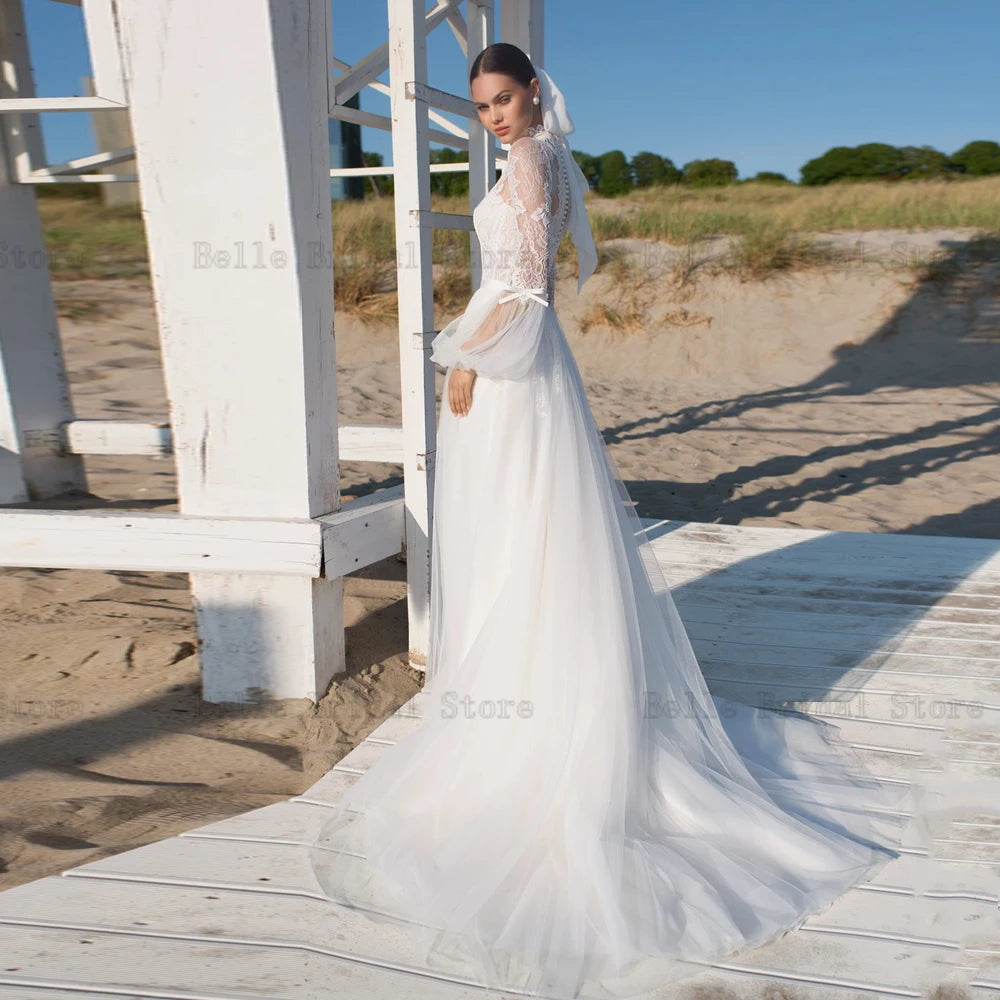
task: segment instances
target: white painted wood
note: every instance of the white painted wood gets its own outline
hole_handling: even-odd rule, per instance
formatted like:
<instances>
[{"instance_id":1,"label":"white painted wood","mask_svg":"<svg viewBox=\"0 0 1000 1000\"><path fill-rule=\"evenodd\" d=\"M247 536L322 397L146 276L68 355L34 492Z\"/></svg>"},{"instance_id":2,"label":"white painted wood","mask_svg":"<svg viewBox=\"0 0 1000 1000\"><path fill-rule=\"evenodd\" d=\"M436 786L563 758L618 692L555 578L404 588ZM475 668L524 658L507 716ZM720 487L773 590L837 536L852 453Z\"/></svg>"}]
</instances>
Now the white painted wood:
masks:
<instances>
[{"instance_id":1,"label":"white painted wood","mask_svg":"<svg viewBox=\"0 0 1000 1000\"><path fill-rule=\"evenodd\" d=\"M392 130L392 121L390 117L345 106L338 106L336 111L330 113L330 117L340 120L347 121L388 132ZM463 138L454 125L450 124L440 129L428 128L428 140L448 145L460 149L466 148L467 140ZM379 89L378 85L373 85L373 89Z\"/></svg>"},{"instance_id":2,"label":"white painted wood","mask_svg":"<svg viewBox=\"0 0 1000 1000\"><path fill-rule=\"evenodd\" d=\"M910 580L900 574L892 576L893 586L912 587L922 582L948 578L957 582L969 578L993 585L1000 596L1000 545L981 546L966 552L957 551L939 560L932 557L933 550L919 547L912 553L897 546L851 544L850 532L843 545L835 546L837 565L823 567L823 574L853 579L861 573L863 583L884 576L896 562L907 564L914 575ZM769 549L740 549L734 552L726 551L723 546L676 538L671 540L672 565L697 565L701 570L725 567L730 574L735 569L753 574L758 563L766 565L768 572L801 573L811 576L809 569L813 562L825 558L822 548L831 540L804 541L794 546ZM660 537L650 543L655 547L664 542ZM987 543L991 540L972 539Z\"/></svg>"},{"instance_id":3,"label":"white painted wood","mask_svg":"<svg viewBox=\"0 0 1000 1000\"><path fill-rule=\"evenodd\" d=\"M60 454L48 443L36 448L23 444L24 429L53 426L73 417L43 236L34 190L18 184L17 177L45 159L37 113L0 115L0 217L3 221L5 247L0 272L0 503L16 503L49 497L74 489L86 489L83 462L76 456ZM0 5L0 105L9 100L31 99L34 93L21 0L5 0Z\"/></svg>"},{"instance_id":4,"label":"white painted wood","mask_svg":"<svg viewBox=\"0 0 1000 1000\"><path fill-rule=\"evenodd\" d=\"M121 54L114 8L114 0L83 0L82 5L93 77L95 95L123 106L127 104L126 84L121 61Z\"/></svg>"},{"instance_id":5,"label":"white painted wood","mask_svg":"<svg viewBox=\"0 0 1000 1000\"><path fill-rule=\"evenodd\" d=\"M0 514L0 565L96 569L123 569L149 571L289 574L310 577L318 577L321 559L322 526L308 519L218 517L161 512L12 510Z\"/></svg>"},{"instance_id":6,"label":"white painted wood","mask_svg":"<svg viewBox=\"0 0 1000 1000\"><path fill-rule=\"evenodd\" d=\"M101 898L115 893L122 899L117 906L101 905L102 923L126 902L134 919L137 909L148 928L139 935L155 934L151 947L178 936L181 929L169 930L172 919L205 920L206 891L211 894L210 923L212 934L184 932L189 941L252 940L261 944L260 966L282 947L300 945L319 949L332 943L330 929L323 937L323 916L335 917L342 954L379 954L385 967L396 967L414 960L388 932L374 942L355 913L339 911L326 915L303 848L324 818L323 812L311 812L299 831L287 828L280 839L251 834L239 841L191 834L69 870L66 882L99 884L88 890L63 889L61 893L87 891ZM828 981L842 975L881 982L903 943L913 946L904 967L911 984L923 974L940 974L957 955L968 915L987 912L995 903L970 872L949 863L904 857L885 867L874 884L849 891L826 913L810 919L809 928L740 958L740 967ZM171 905L184 888L201 888L200 912ZM71 923L52 901L48 912L33 917L64 926ZM920 892L940 886L947 890L943 896ZM126 921L113 921L120 933L130 930ZM210 985L202 978L186 987ZM937 872L931 878L925 870L931 864ZM24 920L23 902L16 915ZM82 928L95 925L85 918ZM75 913L87 913L77 904Z\"/></svg>"},{"instance_id":7,"label":"white painted wood","mask_svg":"<svg viewBox=\"0 0 1000 1000\"><path fill-rule=\"evenodd\" d=\"M138 422L76 419L62 426L59 430L65 447L72 453L88 455L107 454L140 454L167 457L173 455L173 444L171 428L168 422Z\"/></svg>"},{"instance_id":8,"label":"white painted wood","mask_svg":"<svg viewBox=\"0 0 1000 1000\"><path fill-rule=\"evenodd\" d=\"M168 422L139 422L85 419L73 419L54 429L39 429L26 431L24 437L28 445L57 445L74 454L88 455L105 454L139 454L165 457L173 454L173 434ZM339 459L345 461L402 462L402 429L399 425L338 425Z\"/></svg>"},{"instance_id":9,"label":"white painted wood","mask_svg":"<svg viewBox=\"0 0 1000 1000\"><path fill-rule=\"evenodd\" d=\"M428 135L431 141L443 142L461 149L467 148L468 135L461 125L450 120L433 109L428 108L428 120L441 126L441 130L429 128ZM330 113L331 118L348 120L386 130L391 130L391 119L355 109L348 106L337 105ZM390 92L388 86L376 80L365 83L367 87L374 91L388 96ZM348 71L352 69L351 65L335 58L332 64ZM432 163L431 170L443 165ZM458 166L467 167L468 163ZM358 119L358 115L365 116ZM390 172L394 169L389 167Z\"/></svg>"},{"instance_id":10,"label":"white painted wood","mask_svg":"<svg viewBox=\"0 0 1000 1000\"><path fill-rule=\"evenodd\" d=\"M390 67L391 39L350 66L336 78L334 90L336 103L330 106L330 111L341 110L344 103L365 87L377 82L376 77ZM450 13L451 4L447 2L438 2L424 14L422 5L418 12L414 24L414 30L424 37L438 26Z\"/></svg>"},{"instance_id":11,"label":"white painted wood","mask_svg":"<svg viewBox=\"0 0 1000 1000\"><path fill-rule=\"evenodd\" d=\"M5 114L25 112L36 114L42 112L80 112L123 107L119 102L98 96L83 96L79 97L25 97L0 99L0 115Z\"/></svg>"},{"instance_id":12,"label":"white painted wood","mask_svg":"<svg viewBox=\"0 0 1000 1000\"><path fill-rule=\"evenodd\" d=\"M340 446L340 457L342 461L362 461L403 463L404 449L402 425L341 425L339 429Z\"/></svg>"},{"instance_id":13,"label":"white painted wood","mask_svg":"<svg viewBox=\"0 0 1000 1000\"><path fill-rule=\"evenodd\" d=\"M329 578L342 576L402 551L405 537L405 507L403 486L397 486L355 499L346 504L336 513L314 519L321 526L323 543L323 575Z\"/></svg>"},{"instance_id":14,"label":"white painted wood","mask_svg":"<svg viewBox=\"0 0 1000 1000\"><path fill-rule=\"evenodd\" d=\"M81 173L74 176L67 176L60 174L52 174L42 168L19 177L19 182L23 185L54 184L77 184L81 183L96 184L123 182L136 182L140 179L137 174L106 174L102 173L96 174Z\"/></svg>"},{"instance_id":15,"label":"white painted wood","mask_svg":"<svg viewBox=\"0 0 1000 1000\"><path fill-rule=\"evenodd\" d=\"M411 214L410 225L415 226L421 226L429 228L443 228L475 231L471 214L448 213L425 210L416 210Z\"/></svg>"},{"instance_id":16,"label":"white painted wood","mask_svg":"<svg viewBox=\"0 0 1000 1000\"><path fill-rule=\"evenodd\" d=\"M377 167L368 166L362 167L332 168L330 172L331 176L394 176L395 168L390 165ZM453 163L429 163L429 173L466 173L470 164L461 162Z\"/></svg>"},{"instance_id":17,"label":"white painted wood","mask_svg":"<svg viewBox=\"0 0 1000 1000\"><path fill-rule=\"evenodd\" d=\"M433 328L434 319L431 260L431 232L414 221L413 211L429 211L430 203L427 105L407 96L415 81L427 80L427 58L423 0L388 0L388 57L390 73L390 107L393 124L394 204L397 260L403 262L397 270L402 419L404 447L403 476L406 487L405 521L407 570L409 654L411 664L425 670L429 638L430 560L429 534L434 471L436 404L433 366L428 363L429 333Z\"/></svg>"},{"instance_id":18,"label":"white painted wood","mask_svg":"<svg viewBox=\"0 0 1000 1000\"><path fill-rule=\"evenodd\" d=\"M469 212L461 219L454 219L455 227L468 225L470 233L471 285L470 296L482 281L482 254L480 244L472 222L472 211L495 183L497 162L496 147L492 136L481 124L473 103L468 128L469 176ZM466 7L467 19L466 71L463 79L468 79L472 64L479 52L494 42L494 8L492 3L469 0Z\"/></svg>"},{"instance_id":19,"label":"white painted wood","mask_svg":"<svg viewBox=\"0 0 1000 1000\"><path fill-rule=\"evenodd\" d=\"M519 46L529 57L535 66L545 67L544 40L544 17L545 9L544 0L509 0L500 4L500 35L503 39Z\"/></svg>"},{"instance_id":20,"label":"white painted wood","mask_svg":"<svg viewBox=\"0 0 1000 1000\"><path fill-rule=\"evenodd\" d=\"M339 577L401 551L403 515L403 487L397 486L349 501L335 513L311 519L279 519L199 516L164 512L11 510L0 516L0 565L180 572L225 573Z\"/></svg>"},{"instance_id":21,"label":"white painted wood","mask_svg":"<svg viewBox=\"0 0 1000 1000\"><path fill-rule=\"evenodd\" d=\"M27 177L21 179L22 183L34 179L65 175L77 175L95 167L107 166L129 161L134 158L134 148L126 147L121 149L74 158L59 164L52 164L32 170Z\"/></svg>"},{"instance_id":22,"label":"white painted wood","mask_svg":"<svg viewBox=\"0 0 1000 1000\"><path fill-rule=\"evenodd\" d=\"M337 410L332 272L314 262L332 259L328 173L326 62L329 4L322 0L222 0L207 6L194 0L120 0L117 7L160 334L182 513L308 520L339 509ZM344 666L342 579L272 574L194 572L190 580L199 629L204 693L208 700L245 700L256 692L285 697L315 697ZM206 161L221 166L206 173Z\"/></svg>"},{"instance_id":23,"label":"white painted wood","mask_svg":"<svg viewBox=\"0 0 1000 1000\"><path fill-rule=\"evenodd\" d=\"M420 80L416 80L409 83L406 88L405 93L409 99L420 101L427 105L429 114L431 108L437 108L470 118L476 115L474 103L467 97L459 96L432 86Z\"/></svg>"}]
</instances>

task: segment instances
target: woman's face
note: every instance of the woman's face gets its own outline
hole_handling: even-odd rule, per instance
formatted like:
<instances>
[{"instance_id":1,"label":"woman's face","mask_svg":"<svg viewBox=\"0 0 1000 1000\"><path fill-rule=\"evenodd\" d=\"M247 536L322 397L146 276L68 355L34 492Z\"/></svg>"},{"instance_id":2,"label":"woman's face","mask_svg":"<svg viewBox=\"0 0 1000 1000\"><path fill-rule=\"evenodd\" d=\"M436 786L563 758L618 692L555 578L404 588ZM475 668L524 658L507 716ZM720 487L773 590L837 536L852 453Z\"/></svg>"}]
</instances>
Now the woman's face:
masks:
<instances>
[{"instance_id":1,"label":"woman's face","mask_svg":"<svg viewBox=\"0 0 1000 1000\"><path fill-rule=\"evenodd\" d=\"M498 137L503 144L512 144L531 124L541 124L540 106L533 103L532 98L540 93L537 78L533 78L529 86L525 87L512 77L497 73L482 73L474 80L471 87L472 98L483 126Z\"/></svg>"}]
</instances>

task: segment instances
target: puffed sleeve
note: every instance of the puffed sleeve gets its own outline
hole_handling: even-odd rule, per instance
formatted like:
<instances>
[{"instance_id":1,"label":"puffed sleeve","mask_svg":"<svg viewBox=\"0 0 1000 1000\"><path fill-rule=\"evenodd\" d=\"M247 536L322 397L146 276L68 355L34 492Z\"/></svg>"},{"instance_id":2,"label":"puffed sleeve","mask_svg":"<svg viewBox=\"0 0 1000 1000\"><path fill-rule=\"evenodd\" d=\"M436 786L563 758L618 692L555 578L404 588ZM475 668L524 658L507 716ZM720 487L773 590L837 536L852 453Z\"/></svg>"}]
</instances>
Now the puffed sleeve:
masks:
<instances>
[{"instance_id":1,"label":"puffed sleeve","mask_svg":"<svg viewBox=\"0 0 1000 1000\"><path fill-rule=\"evenodd\" d=\"M511 261L507 280L488 278L476 290L463 313L444 328L432 342L431 360L446 367L473 369L480 375L493 378L523 379L531 372L542 333L547 305L549 228L551 224L551 200L554 177L548 154L542 144L527 135L512 143L506 168L509 178L508 191L516 222L516 245L506 249Z\"/></svg>"}]
</instances>

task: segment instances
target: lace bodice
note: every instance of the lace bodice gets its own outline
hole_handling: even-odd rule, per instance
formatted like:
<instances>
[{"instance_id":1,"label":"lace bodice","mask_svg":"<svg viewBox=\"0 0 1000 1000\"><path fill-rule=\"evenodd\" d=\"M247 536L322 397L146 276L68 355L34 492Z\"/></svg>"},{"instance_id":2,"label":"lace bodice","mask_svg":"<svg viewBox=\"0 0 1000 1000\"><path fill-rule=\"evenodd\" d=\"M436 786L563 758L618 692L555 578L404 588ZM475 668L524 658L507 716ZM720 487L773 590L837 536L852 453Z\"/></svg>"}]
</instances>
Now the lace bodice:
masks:
<instances>
[{"instance_id":1,"label":"lace bodice","mask_svg":"<svg viewBox=\"0 0 1000 1000\"><path fill-rule=\"evenodd\" d=\"M531 377L538 349L551 325L545 319L552 314L555 279L555 256L571 217L571 154L564 138L539 125L531 127L511 145L500 179L473 210L473 219L481 255L481 281L464 312L449 323L433 340L431 360L445 367L471 369L488 378L522 379Z\"/></svg>"},{"instance_id":2,"label":"lace bodice","mask_svg":"<svg viewBox=\"0 0 1000 1000\"><path fill-rule=\"evenodd\" d=\"M482 255L482 277L499 279L519 289L541 289L548 304L554 301L555 256L566 229L569 211L569 176L558 146L558 137L542 125L530 126L512 145L499 179L473 211L473 220Z\"/></svg>"}]
</instances>

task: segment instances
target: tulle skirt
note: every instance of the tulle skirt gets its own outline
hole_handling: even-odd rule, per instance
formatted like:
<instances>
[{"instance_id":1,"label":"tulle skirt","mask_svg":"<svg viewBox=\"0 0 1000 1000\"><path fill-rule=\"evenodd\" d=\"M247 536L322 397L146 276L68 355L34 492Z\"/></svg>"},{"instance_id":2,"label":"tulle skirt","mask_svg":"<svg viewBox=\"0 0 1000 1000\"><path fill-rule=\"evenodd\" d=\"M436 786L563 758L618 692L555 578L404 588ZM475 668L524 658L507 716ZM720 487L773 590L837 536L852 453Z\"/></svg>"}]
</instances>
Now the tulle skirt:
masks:
<instances>
[{"instance_id":1,"label":"tulle skirt","mask_svg":"<svg viewBox=\"0 0 1000 1000\"><path fill-rule=\"evenodd\" d=\"M554 310L548 307L530 374L518 379L477 377L469 415L452 415L445 388L438 429L431 542L431 636L420 726L390 749L345 793L309 848L313 870L327 897L371 921L370 955L387 949L435 975L531 996L604 998L629 996L704 971L705 964L780 937L895 858L918 795L913 784L875 779L833 724L816 717L744 704L710 695L668 588L590 411L582 380Z\"/></svg>"}]
</instances>

